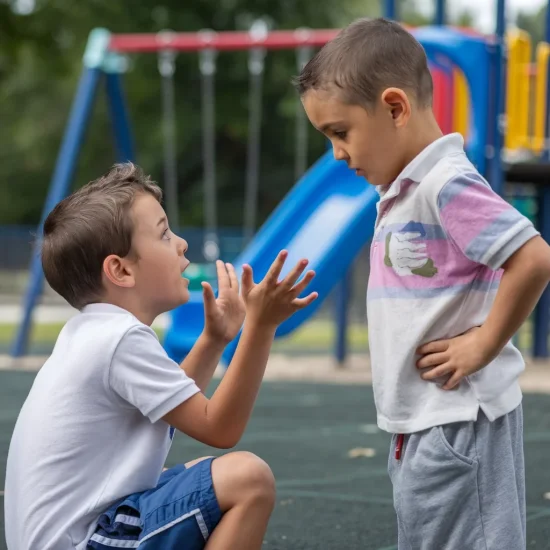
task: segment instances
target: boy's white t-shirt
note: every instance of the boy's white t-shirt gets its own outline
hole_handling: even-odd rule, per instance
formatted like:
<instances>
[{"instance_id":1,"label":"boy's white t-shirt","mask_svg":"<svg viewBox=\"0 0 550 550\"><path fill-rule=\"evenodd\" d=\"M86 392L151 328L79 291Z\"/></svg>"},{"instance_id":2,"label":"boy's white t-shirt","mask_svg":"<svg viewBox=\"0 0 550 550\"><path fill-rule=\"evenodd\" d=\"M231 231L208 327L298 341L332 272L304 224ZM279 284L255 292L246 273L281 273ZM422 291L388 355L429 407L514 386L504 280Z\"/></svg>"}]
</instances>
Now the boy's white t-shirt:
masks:
<instances>
[{"instance_id":1,"label":"boy's white t-shirt","mask_svg":"<svg viewBox=\"0 0 550 550\"><path fill-rule=\"evenodd\" d=\"M129 494L155 487L169 451L174 431L162 417L201 390L164 351L154 331L125 310L111 304L91 304L67 322L60 334L52 354L37 375L30 392L20 412L11 441L7 463L5 490L5 532L9 550L56 550L83 549L92 533L99 515L113 503Z\"/></svg>"}]
</instances>

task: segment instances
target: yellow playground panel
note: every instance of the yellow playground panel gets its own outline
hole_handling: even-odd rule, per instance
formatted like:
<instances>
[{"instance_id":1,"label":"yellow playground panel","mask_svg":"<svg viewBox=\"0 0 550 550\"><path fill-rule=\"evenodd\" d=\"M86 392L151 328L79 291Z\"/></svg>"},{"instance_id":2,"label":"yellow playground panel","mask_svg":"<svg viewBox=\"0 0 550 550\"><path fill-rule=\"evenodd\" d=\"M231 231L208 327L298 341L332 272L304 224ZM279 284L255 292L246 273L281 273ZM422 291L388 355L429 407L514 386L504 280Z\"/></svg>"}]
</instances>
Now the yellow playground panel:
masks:
<instances>
[{"instance_id":1,"label":"yellow playground panel","mask_svg":"<svg viewBox=\"0 0 550 550\"><path fill-rule=\"evenodd\" d=\"M536 64L534 80L535 80L535 99L529 102L532 106L531 127L533 128L532 133L531 148L537 155L543 151L545 142L545 127L548 116L547 109L547 88L548 66L550 55L550 45L544 41L538 44L536 52ZM532 74L529 79L533 79Z\"/></svg>"},{"instance_id":2,"label":"yellow playground panel","mask_svg":"<svg viewBox=\"0 0 550 550\"><path fill-rule=\"evenodd\" d=\"M506 125L504 144L506 151L526 150L538 155L544 150L545 136L545 127L547 116L547 89L548 65L550 58L550 45L543 41L536 46L535 62L532 61L533 48L530 35L523 30L515 29L508 32L506 37L508 56L507 62L505 119ZM469 131L470 103L470 93L468 84L464 75L460 69L455 68L453 72L453 131L461 133L466 139Z\"/></svg>"}]
</instances>

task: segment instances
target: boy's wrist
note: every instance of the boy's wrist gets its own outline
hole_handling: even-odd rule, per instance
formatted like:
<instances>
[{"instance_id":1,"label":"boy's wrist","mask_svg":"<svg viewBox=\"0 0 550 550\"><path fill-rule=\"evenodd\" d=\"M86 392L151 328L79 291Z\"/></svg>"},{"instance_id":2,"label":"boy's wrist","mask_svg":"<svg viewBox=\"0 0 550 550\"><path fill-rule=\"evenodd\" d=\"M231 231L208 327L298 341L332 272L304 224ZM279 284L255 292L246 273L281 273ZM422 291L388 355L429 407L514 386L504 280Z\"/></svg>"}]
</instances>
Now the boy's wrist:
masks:
<instances>
[{"instance_id":1,"label":"boy's wrist","mask_svg":"<svg viewBox=\"0 0 550 550\"><path fill-rule=\"evenodd\" d=\"M490 325L484 324L480 326L477 336L482 346L484 355L486 359L487 363L493 360L499 353L504 344L500 342L497 331L491 329Z\"/></svg>"},{"instance_id":2,"label":"boy's wrist","mask_svg":"<svg viewBox=\"0 0 550 550\"><path fill-rule=\"evenodd\" d=\"M257 334L264 335L268 337L274 338L276 330L277 330L278 324L265 321L250 314L246 315L244 326L247 330L247 331L252 330Z\"/></svg>"},{"instance_id":3,"label":"boy's wrist","mask_svg":"<svg viewBox=\"0 0 550 550\"><path fill-rule=\"evenodd\" d=\"M219 351L217 352L222 353L224 349L229 342L224 339L217 337L212 334L205 328L202 333L199 339L203 345L214 351Z\"/></svg>"}]
</instances>

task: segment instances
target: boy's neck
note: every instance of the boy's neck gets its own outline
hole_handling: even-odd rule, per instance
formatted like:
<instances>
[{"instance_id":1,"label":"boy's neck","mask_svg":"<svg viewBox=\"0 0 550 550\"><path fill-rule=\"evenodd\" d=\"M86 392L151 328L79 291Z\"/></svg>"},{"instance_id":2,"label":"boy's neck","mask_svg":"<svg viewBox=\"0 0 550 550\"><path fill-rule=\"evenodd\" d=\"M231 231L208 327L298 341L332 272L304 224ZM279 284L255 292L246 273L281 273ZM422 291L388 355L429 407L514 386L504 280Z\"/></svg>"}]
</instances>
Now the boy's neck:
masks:
<instances>
[{"instance_id":1,"label":"boy's neck","mask_svg":"<svg viewBox=\"0 0 550 550\"><path fill-rule=\"evenodd\" d=\"M139 321L150 327L158 315L146 310L138 300L133 300L131 296L121 296L105 293L101 300L101 303L110 304L121 308L127 311L136 317Z\"/></svg>"},{"instance_id":2,"label":"boy's neck","mask_svg":"<svg viewBox=\"0 0 550 550\"><path fill-rule=\"evenodd\" d=\"M439 126L431 110L421 114L409 128L412 136L414 136L414 140L411 140L411 148L407 152L405 160L405 167L409 164L427 147L439 139L444 135Z\"/></svg>"}]
</instances>

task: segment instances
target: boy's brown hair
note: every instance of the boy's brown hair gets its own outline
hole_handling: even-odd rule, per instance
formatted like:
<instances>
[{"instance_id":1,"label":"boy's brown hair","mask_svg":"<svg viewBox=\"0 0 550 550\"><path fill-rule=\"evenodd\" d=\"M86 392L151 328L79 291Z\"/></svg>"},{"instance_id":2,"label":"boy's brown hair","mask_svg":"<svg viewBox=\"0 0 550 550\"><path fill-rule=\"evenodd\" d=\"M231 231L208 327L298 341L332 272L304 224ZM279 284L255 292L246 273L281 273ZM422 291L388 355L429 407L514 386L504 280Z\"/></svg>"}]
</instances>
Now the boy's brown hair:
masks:
<instances>
[{"instance_id":1,"label":"boy's brown hair","mask_svg":"<svg viewBox=\"0 0 550 550\"><path fill-rule=\"evenodd\" d=\"M426 53L420 43L398 23L383 18L373 19L362 18L354 22L344 29L312 58L293 82L301 97L310 90L336 91L340 99L346 103L354 105L360 105L370 111L376 103L379 95L385 88L396 87L413 93L419 108L428 108L432 105L433 83L428 66Z\"/></svg>"},{"instance_id":2,"label":"boy's brown hair","mask_svg":"<svg viewBox=\"0 0 550 550\"><path fill-rule=\"evenodd\" d=\"M103 260L112 253L124 258L132 253L133 222L129 210L138 194L148 193L161 203L163 191L138 167L131 163L115 164L103 177L89 183L57 204L45 220L41 250L41 257L44 274L50 286L72 306L80 310L86 305L100 300L103 293L102 278Z\"/></svg>"}]
</instances>

